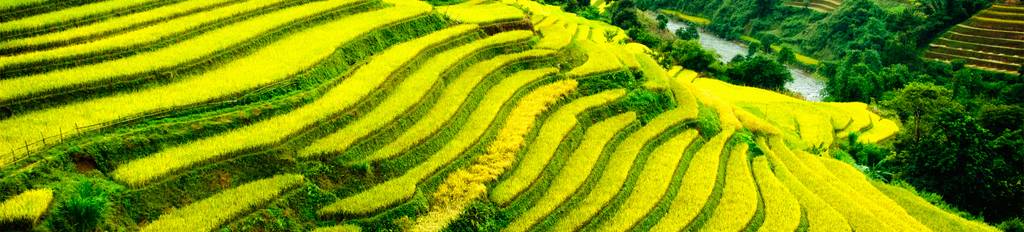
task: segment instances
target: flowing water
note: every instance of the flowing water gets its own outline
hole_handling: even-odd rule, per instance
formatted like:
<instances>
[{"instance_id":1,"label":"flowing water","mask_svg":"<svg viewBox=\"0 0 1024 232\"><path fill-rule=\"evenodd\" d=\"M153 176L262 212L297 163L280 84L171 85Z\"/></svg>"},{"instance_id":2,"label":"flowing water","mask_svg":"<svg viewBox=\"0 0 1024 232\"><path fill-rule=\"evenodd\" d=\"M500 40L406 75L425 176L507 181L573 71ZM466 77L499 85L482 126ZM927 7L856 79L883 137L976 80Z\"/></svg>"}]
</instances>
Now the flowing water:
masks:
<instances>
[{"instance_id":1,"label":"flowing water","mask_svg":"<svg viewBox=\"0 0 1024 232\"><path fill-rule=\"evenodd\" d=\"M815 78L812 74L797 68L787 65L787 68L790 72L794 80L785 84L785 88L791 91L801 94L806 100L813 101L821 101L823 98L823 90L826 84L822 80ZM700 44L706 49L712 50L719 55L719 59L723 62L728 62L734 57L740 55L746 55L747 49L739 43L723 39L705 31L698 27L699 39ZM669 17L670 19L667 25L667 29L674 32L680 28L685 28L689 25ZM653 12L648 12L650 18L656 17Z\"/></svg>"}]
</instances>

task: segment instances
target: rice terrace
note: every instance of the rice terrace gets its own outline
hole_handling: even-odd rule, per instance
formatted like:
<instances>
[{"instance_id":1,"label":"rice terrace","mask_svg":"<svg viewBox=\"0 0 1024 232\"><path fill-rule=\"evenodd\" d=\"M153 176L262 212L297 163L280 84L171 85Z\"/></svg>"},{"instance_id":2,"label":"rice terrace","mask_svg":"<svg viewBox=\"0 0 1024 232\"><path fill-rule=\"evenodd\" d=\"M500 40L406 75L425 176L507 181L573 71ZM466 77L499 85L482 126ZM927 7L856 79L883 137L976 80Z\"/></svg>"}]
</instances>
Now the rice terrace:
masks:
<instances>
[{"instance_id":1,"label":"rice terrace","mask_svg":"<svg viewBox=\"0 0 1024 232\"><path fill-rule=\"evenodd\" d=\"M1024 4L1016 1L960 0L733 0L619 0L603 1L549 0L0 0L0 231L921 231L1024 231L1024 66ZM788 67L812 73L824 83L824 101L810 101L782 86L792 79ZM749 51L725 63L697 42L698 30L740 43ZM668 19L688 22L690 26L673 32L664 28Z\"/></svg>"}]
</instances>

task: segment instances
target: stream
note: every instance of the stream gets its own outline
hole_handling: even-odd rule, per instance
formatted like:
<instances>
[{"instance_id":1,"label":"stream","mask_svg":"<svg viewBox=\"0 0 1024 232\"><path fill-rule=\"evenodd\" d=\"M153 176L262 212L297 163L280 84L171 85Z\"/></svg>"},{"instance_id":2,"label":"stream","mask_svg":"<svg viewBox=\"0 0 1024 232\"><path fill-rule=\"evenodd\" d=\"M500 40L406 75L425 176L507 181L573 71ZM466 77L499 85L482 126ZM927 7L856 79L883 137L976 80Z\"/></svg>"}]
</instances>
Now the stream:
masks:
<instances>
[{"instance_id":1,"label":"stream","mask_svg":"<svg viewBox=\"0 0 1024 232\"><path fill-rule=\"evenodd\" d=\"M801 94L806 100L818 102L822 101L825 84L822 80L815 78L812 74L800 69L787 65L787 68L793 77L793 81L785 83L785 88L789 90ZM746 55L747 49L739 43L723 39L702 29L698 28L699 42L702 47L713 51L719 55L720 62L726 63L734 57L738 55ZM671 17L667 17L670 19L667 25L667 29L674 32L680 28L686 28L688 25ZM651 12L647 12L649 17L654 18L656 13Z\"/></svg>"}]
</instances>

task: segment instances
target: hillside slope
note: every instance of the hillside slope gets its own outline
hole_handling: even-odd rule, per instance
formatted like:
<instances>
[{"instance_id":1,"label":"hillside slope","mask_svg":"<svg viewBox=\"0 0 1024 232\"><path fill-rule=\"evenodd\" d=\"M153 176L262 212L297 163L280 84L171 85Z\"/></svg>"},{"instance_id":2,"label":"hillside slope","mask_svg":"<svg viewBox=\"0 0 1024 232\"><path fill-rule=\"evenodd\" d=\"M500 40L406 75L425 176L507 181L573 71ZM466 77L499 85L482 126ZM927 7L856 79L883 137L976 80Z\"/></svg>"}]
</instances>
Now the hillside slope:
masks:
<instances>
[{"instance_id":1,"label":"hillside slope","mask_svg":"<svg viewBox=\"0 0 1024 232\"><path fill-rule=\"evenodd\" d=\"M0 157L0 228L7 230L277 231L496 230L620 230L909 231L992 231L996 229L948 214L904 190L870 180L853 167L829 157L826 147L855 131L863 142L882 141L899 131L896 123L872 113L864 103L811 103L772 92L699 77L693 70L660 67L645 46L630 42L621 29L527 0L473 1L442 8L411 0L250 1L197 6L202 0L186 0L176 5L164 0L145 8L116 0L47 13L48 24L0 22L11 31L44 31L46 48L5 39L0 82L0 148L12 150ZM62 34L73 22L86 22L81 32ZM133 6L131 13L122 12L116 3Z\"/></svg>"},{"instance_id":2,"label":"hillside slope","mask_svg":"<svg viewBox=\"0 0 1024 232\"><path fill-rule=\"evenodd\" d=\"M955 26L930 44L924 57L945 61L951 61L957 59L965 60L966 64L978 68L1013 73L1017 71L1024 62L1024 7L995 3L990 8L983 10L964 22Z\"/></svg>"}]
</instances>

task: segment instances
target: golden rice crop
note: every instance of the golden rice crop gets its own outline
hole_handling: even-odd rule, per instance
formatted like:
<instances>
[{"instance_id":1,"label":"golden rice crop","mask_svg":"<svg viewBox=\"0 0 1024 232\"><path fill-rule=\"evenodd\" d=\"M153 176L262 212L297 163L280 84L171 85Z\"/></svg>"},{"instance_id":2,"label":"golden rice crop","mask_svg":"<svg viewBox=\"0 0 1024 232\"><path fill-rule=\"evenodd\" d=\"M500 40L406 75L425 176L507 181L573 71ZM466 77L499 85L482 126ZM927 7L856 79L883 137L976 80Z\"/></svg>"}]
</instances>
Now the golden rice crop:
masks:
<instances>
[{"instance_id":1,"label":"golden rice crop","mask_svg":"<svg viewBox=\"0 0 1024 232\"><path fill-rule=\"evenodd\" d=\"M845 217L849 224L854 230L865 231L877 231L895 228L880 219L874 214L864 207L866 202L855 202L851 193L841 191L829 181L816 172L809 168L797 158L795 153L787 148L780 139L772 138L771 142L775 150L775 154L787 167L808 189L819 196Z\"/></svg>"},{"instance_id":2,"label":"golden rice crop","mask_svg":"<svg viewBox=\"0 0 1024 232\"><path fill-rule=\"evenodd\" d=\"M441 129L444 121L452 117L457 109L458 104L452 103L442 107L435 107L436 111L433 109L412 127L408 129L390 143L375 151L366 160L373 161L381 160L393 157L419 143ZM541 78L557 72L557 69L551 68L531 70L518 72L507 77L489 90L485 95L484 99L509 99L514 93L514 92L527 84Z\"/></svg>"},{"instance_id":3,"label":"golden rice crop","mask_svg":"<svg viewBox=\"0 0 1024 232\"><path fill-rule=\"evenodd\" d=\"M557 88L555 89L543 89L531 93L516 103L516 107L509 113L505 124L488 147L485 154L477 157L473 165L456 171L448 176L440 185L433 195L434 199L432 208L425 216L418 218L413 231L439 231L444 228L462 212L471 201L485 196L487 189L486 185L496 179L515 163L516 156L525 144L526 136L535 125L538 117L569 93ZM604 97L599 94L581 99L573 102L588 102L587 99Z\"/></svg>"},{"instance_id":4,"label":"golden rice crop","mask_svg":"<svg viewBox=\"0 0 1024 232\"><path fill-rule=\"evenodd\" d=\"M444 72L459 62L482 50L492 46L526 40L533 35L527 31L514 31L497 34L486 39L473 42L464 46L441 53L427 61L395 88L392 95L388 97L379 105L366 115L343 128L323 138L317 140L300 152L300 156L308 156L346 150L354 143L399 117L426 95L431 88L441 77ZM465 71L472 71L477 82L459 82L452 85L443 92L454 91L464 91L463 99L479 80L491 72L510 63L520 60L537 58L552 55L551 51L534 50L518 54L497 57L489 61L478 63ZM435 104L435 107L448 107L457 110L458 102L449 102L441 100L442 104Z\"/></svg>"},{"instance_id":5,"label":"golden rice crop","mask_svg":"<svg viewBox=\"0 0 1024 232\"><path fill-rule=\"evenodd\" d=\"M242 149L266 145L283 140L303 128L349 107L382 83L391 72L398 69L403 64L428 48L477 29L475 26L456 26L415 40L397 45L387 50L368 64L317 100L289 113L258 122L232 131L164 150L158 153L119 166L112 174L114 178L132 185L139 185L165 174L179 169L186 168L196 163L216 158ZM378 18L378 23L385 23L392 19ZM329 51L334 47L329 45L320 48ZM361 18L357 20L372 20L369 18ZM329 30L327 34L338 34ZM368 24L372 21L360 21Z\"/></svg>"},{"instance_id":6,"label":"golden rice crop","mask_svg":"<svg viewBox=\"0 0 1024 232\"><path fill-rule=\"evenodd\" d=\"M65 30L35 36L26 38L16 39L0 43L0 48L7 48L38 45L86 37L93 35L121 30L140 24L157 20L207 7L213 6L231 1L232 0L191 0L178 3L172 4L149 10L131 14ZM178 26L188 28L183 25Z\"/></svg>"},{"instance_id":7,"label":"golden rice crop","mask_svg":"<svg viewBox=\"0 0 1024 232\"><path fill-rule=\"evenodd\" d=\"M107 80L121 76L137 74L157 69L175 66L204 57L257 36L294 20L313 15L341 6L354 3L359 0L341 0L316 2L267 14L206 33L191 39L149 52L142 53L120 59L17 78L0 80L0 100L6 100L56 89ZM55 49L39 53L32 53L13 57L9 60L0 59L0 63L19 63L27 61L40 61L52 58L49 54L68 55L75 52L59 49ZM334 23L310 28L287 37L294 38L301 35L324 34L319 28L331 27ZM103 40L108 45L98 45L104 47L131 44L136 41L119 39ZM333 48L337 44L330 44L338 39L331 39L321 44L329 45ZM279 45L284 40L274 42ZM271 56L282 56L275 53ZM72 50L76 48L66 47Z\"/></svg>"},{"instance_id":8,"label":"golden rice crop","mask_svg":"<svg viewBox=\"0 0 1024 232\"><path fill-rule=\"evenodd\" d=\"M725 184L721 199L710 217L701 229L703 231L739 231L745 228L753 217L758 207L758 192L750 169L747 151L749 146L744 143L740 143L734 146L728 159Z\"/></svg>"},{"instance_id":9,"label":"golden rice crop","mask_svg":"<svg viewBox=\"0 0 1024 232\"><path fill-rule=\"evenodd\" d=\"M157 0L110 0L60 10L31 16L1 23L0 24L0 32L6 32L31 29L65 23L91 16L106 14L118 10L157 2Z\"/></svg>"},{"instance_id":10,"label":"golden rice crop","mask_svg":"<svg viewBox=\"0 0 1024 232\"><path fill-rule=\"evenodd\" d=\"M913 190L909 190L879 182L874 181L870 182L877 188L898 204L921 223L936 231L1000 231L990 226L974 221L970 221L948 212L935 206L916 195Z\"/></svg>"},{"instance_id":11,"label":"golden rice crop","mask_svg":"<svg viewBox=\"0 0 1024 232\"><path fill-rule=\"evenodd\" d=\"M574 68L568 72L568 76L580 77L622 69L622 64L611 51L607 50L607 46L601 46L594 42L587 40L577 40L575 43L586 53L588 58L586 62L578 67Z\"/></svg>"},{"instance_id":12,"label":"golden rice crop","mask_svg":"<svg viewBox=\"0 0 1024 232\"><path fill-rule=\"evenodd\" d=\"M4 200L0 204L0 225L14 222L27 221L33 224L44 214L49 207L53 197L53 191L49 189L33 189Z\"/></svg>"},{"instance_id":13,"label":"golden rice crop","mask_svg":"<svg viewBox=\"0 0 1024 232\"><path fill-rule=\"evenodd\" d=\"M141 231L149 232L160 231L212 231L216 229L222 224L236 217L276 198L283 193L303 183L304 176L296 174L284 174L265 179L258 180L241 185L237 187L220 192L214 195L161 215L158 219L142 227Z\"/></svg>"},{"instance_id":14,"label":"golden rice crop","mask_svg":"<svg viewBox=\"0 0 1024 232\"><path fill-rule=\"evenodd\" d=\"M845 137L850 132L856 132L871 125L872 121L871 114L867 109L867 104L856 102L850 102L848 103L823 103L834 107L845 112L854 121L846 128L837 134L842 137Z\"/></svg>"},{"instance_id":15,"label":"golden rice crop","mask_svg":"<svg viewBox=\"0 0 1024 232\"><path fill-rule=\"evenodd\" d=\"M894 121L886 119L881 119L874 122L872 128L866 132L861 135L858 139L860 142L869 143L875 143L884 140L893 136L899 131L899 127Z\"/></svg>"},{"instance_id":16,"label":"golden rice crop","mask_svg":"<svg viewBox=\"0 0 1024 232\"><path fill-rule=\"evenodd\" d=\"M833 143L834 128L831 123L830 118L825 114L812 107L800 107L791 109L792 117L797 121L800 135L802 140L810 146L827 146Z\"/></svg>"},{"instance_id":17,"label":"golden rice crop","mask_svg":"<svg viewBox=\"0 0 1024 232\"><path fill-rule=\"evenodd\" d=\"M726 143L732 136L735 131L733 127L723 127L721 132L712 138L702 146L692 158L689 165L684 174L681 186L675 198L671 201L669 210L659 222L650 231L676 231L680 230L696 218L705 204L709 200L717 179L720 159Z\"/></svg>"},{"instance_id":18,"label":"golden rice crop","mask_svg":"<svg viewBox=\"0 0 1024 232\"><path fill-rule=\"evenodd\" d=\"M612 155L600 178L591 191L580 204L572 208L556 224L552 230L557 231L573 231L579 229L603 208L605 204L619 192L629 174L631 167L637 155L647 142L655 138L670 127L684 121L695 118L696 114L691 115L688 109L677 108L661 114L656 117L645 126L628 136L619 146Z\"/></svg>"},{"instance_id":19,"label":"golden rice crop","mask_svg":"<svg viewBox=\"0 0 1024 232\"><path fill-rule=\"evenodd\" d=\"M35 4L42 3L46 2L48 0L8 0L6 1L0 1L0 10L4 10L13 9L18 7L27 6Z\"/></svg>"},{"instance_id":20,"label":"golden rice crop","mask_svg":"<svg viewBox=\"0 0 1024 232\"><path fill-rule=\"evenodd\" d=\"M470 115L465 127L456 134L453 139L424 162L409 170L400 177L392 179L352 196L337 201L321 209L317 214L324 215L342 214L351 215L360 215L377 211L411 197L416 191L416 184L459 156L483 134L494 119L501 106L510 96L490 95L490 92L479 105L481 105ZM555 92L567 94L575 90L578 84L575 80L564 80L540 87L529 94L541 92Z\"/></svg>"},{"instance_id":21,"label":"golden rice crop","mask_svg":"<svg viewBox=\"0 0 1024 232\"><path fill-rule=\"evenodd\" d=\"M627 112L602 121L595 124L586 131L579 147L570 155L561 172L553 179L550 187L534 206L522 214L514 218L510 224L503 230L513 232L526 231L545 217L571 196L585 181L605 148L605 144L612 140L617 132L621 131L627 126L635 122L637 113Z\"/></svg>"},{"instance_id":22,"label":"golden rice crop","mask_svg":"<svg viewBox=\"0 0 1024 232\"><path fill-rule=\"evenodd\" d=\"M848 181L838 178L828 171L820 171L816 172L819 178L832 185L832 187L842 193L846 193L847 198L851 201L856 202L863 208L875 216L879 220L887 224L886 227L892 230L905 231L929 231L926 227L920 225L913 220L907 221L903 221L910 217L901 217L895 214L898 211L893 211L891 207L886 207L882 206L883 202L865 196L865 194L870 194L870 192L860 191L850 186ZM824 165L820 157L809 154L803 151L796 151L793 155L803 163L805 167L811 170L828 170L831 168Z\"/></svg>"},{"instance_id":23,"label":"golden rice crop","mask_svg":"<svg viewBox=\"0 0 1024 232\"><path fill-rule=\"evenodd\" d=\"M650 155L639 175L638 179L633 190L624 201L618 212L598 230L602 231L625 231L631 228L645 216L658 204L668 190L671 181L685 150L698 135L697 131L691 129L677 135L657 147Z\"/></svg>"},{"instance_id":24,"label":"golden rice crop","mask_svg":"<svg viewBox=\"0 0 1024 232\"><path fill-rule=\"evenodd\" d=\"M578 123L576 116L589 109L607 104L625 95L625 90L620 89L606 91L576 100L560 108L555 112L544 122L536 139L531 144L516 168L509 177L495 186L490 195L491 200L501 205L507 204L533 183L538 178L553 156L562 141Z\"/></svg>"},{"instance_id":25,"label":"golden rice crop","mask_svg":"<svg viewBox=\"0 0 1024 232\"><path fill-rule=\"evenodd\" d=\"M214 22L279 3L284 0L270 0L240 3L235 4L166 21L120 34L99 39L46 50L33 51L8 57L0 57L0 67L6 67L11 65L42 61L48 59L61 58L126 47L156 42L160 39L179 34L198 28L205 24ZM90 33L96 33L91 30L92 26L83 26L63 32L58 32L2 43L4 47L14 47L51 41L57 41L65 39L64 33L70 33L74 31L82 31ZM91 25L105 25L104 21ZM225 27L236 27L231 24ZM226 30L224 27L218 30Z\"/></svg>"},{"instance_id":26,"label":"golden rice crop","mask_svg":"<svg viewBox=\"0 0 1024 232\"><path fill-rule=\"evenodd\" d=\"M480 4L472 2L449 6L438 7L437 11L456 21L465 23L484 24L495 23L507 21L520 20L525 18L525 14L519 9L499 2Z\"/></svg>"},{"instance_id":27,"label":"golden rice crop","mask_svg":"<svg viewBox=\"0 0 1024 232\"><path fill-rule=\"evenodd\" d=\"M672 79L664 69L652 58L648 54L641 51L633 51L632 55L634 59L630 62L636 62L636 67L642 71L647 80L644 86L653 90L662 90L669 89L671 86ZM636 48L633 50L638 50L647 49L643 45L632 43L626 46L629 47ZM622 60L627 67L632 67L626 60Z\"/></svg>"},{"instance_id":28,"label":"golden rice crop","mask_svg":"<svg viewBox=\"0 0 1024 232\"><path fill-rule=\"evenodd\" d=\"M758 133L769 135L779 135L782 133L771 124L754 115L746 110L738 107L734 107L734 112L737 117L737 119L741 121L743 128L750 130L753 132Z\"/></svg>"},{"instance_id":29,"label":"golden rice crop","mask_svg":"<svg viewBox=\"0 0 1024 232\"><path fill-rule=\"evenodd\" d=\"M555 23L540 27L539 26L539 31L542 36L536 47L539 48L544 48L558 50L568 46L572 41L572 37L577 30L578 24L572 23L564 24L560 21Z\"/></svg>"},{"instance_id":30,"label":"golden rice crop","mask_svg":"<svg viewBox=\"0 0 1024 232\"><path fill-rule=\"evenodd\" d=\"M349 224L346 224L342 225L327 227L321 227L314 230L312 231L317 232L359 232L361 231L361 227L354 225Z\"/></svg>"},{"instance_id":31,"label":"golden rice crop","mask_svg":"<svg viewBox=\"0 0 1024 232\"><path fill-rule=\"evenodd\" d=\"M846 184L862 195L872 203L878 206L880 210L892 214L892 217L888 220L897 221L910 227L910 229L917 231L928 231L929 229L909 215L906 211L895 202L880 191L871 185L865 175L850 165L834 159L821 157L816 157L824 166L825 170L829 171Z\"/></svg>"},{"instance_id":32,"label":"golden rice crop","mask_svg":"<svg viewBox=\"0 0 1024 232\"><path fill-rule=\"evenodd\" d=\"M764 138L760 137L756 139L758 145L765 153L765 157L772 163L776 176L797 199L803 210L807 210L805 214L808 222L808 231L852 231L848 222L839 212L801 183L794 174L790 172L786 165L777 157L775 150L783 150L787 149L784 144L773 139L773 143L770 148Z\"/></svg>"},{"instance_id":33,"label":"golden rice crop","mask_svg":"<svg viewBox=\"0 0 1024 232\"><path fill-rule=\"evenodd\" d=\"M765 156L754 157L752 165L755 177L764 206L764 220L758 231L795 231L799 225L801 220L801 213L800 204L797 200L776 176L771 169Z\"/></svg>"}]
</instances>

